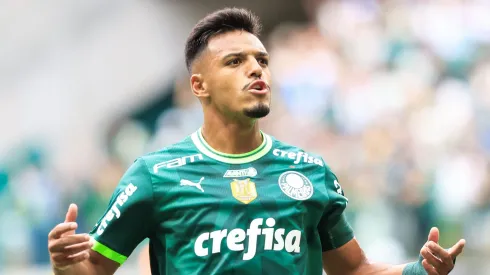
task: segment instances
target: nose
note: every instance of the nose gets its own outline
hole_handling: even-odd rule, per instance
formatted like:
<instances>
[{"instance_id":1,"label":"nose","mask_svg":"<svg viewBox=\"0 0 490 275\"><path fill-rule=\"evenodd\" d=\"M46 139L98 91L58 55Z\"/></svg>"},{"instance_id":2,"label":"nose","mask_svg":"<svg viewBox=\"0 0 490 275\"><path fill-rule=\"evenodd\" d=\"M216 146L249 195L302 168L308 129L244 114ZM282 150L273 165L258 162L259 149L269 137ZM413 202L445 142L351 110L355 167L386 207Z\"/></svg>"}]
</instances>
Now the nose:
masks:
<instances>
[{"instance_id":1,"label":"nose","mask_svg":"<svg viewBox=\"0 0 490 275\"><path fill-rule=\"evenodd\" d=\"M255 58L251 58L253 59L249 62L250 64L248 75L251 78L261 78L263 72L263 68L262 67Z\"/></svg>"}]
</instances>

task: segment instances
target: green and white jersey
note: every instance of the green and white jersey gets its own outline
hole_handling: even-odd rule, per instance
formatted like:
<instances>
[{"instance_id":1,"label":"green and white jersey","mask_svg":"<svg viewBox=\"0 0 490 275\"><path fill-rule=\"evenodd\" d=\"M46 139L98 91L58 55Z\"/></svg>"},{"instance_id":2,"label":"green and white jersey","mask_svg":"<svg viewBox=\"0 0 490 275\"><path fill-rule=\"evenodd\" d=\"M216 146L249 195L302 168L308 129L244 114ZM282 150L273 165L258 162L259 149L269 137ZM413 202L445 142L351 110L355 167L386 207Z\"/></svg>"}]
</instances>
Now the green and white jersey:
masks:
<instances>
[{"instance_id":1,"label":"green and white jersey","mask_svg":"<svg viewBox=\"0 0 490 275\"><path fill-rule=\"evenodd\" d=\"M201 132L197 131L182 141L160 151L146 155L136 160L122 178L105 213L90 233L96 242L92 249L108 258L122 264L140 242L146 238L150 239L150 254L152 274L254 274L322 274L322 252L340 247L353 238L353 233L343 214L347 201L335 175L329 169L322 158L281 142L264 133L262 146L249 153L233 155L216 152L203 139Z\"/></svg>"}]
</instances>

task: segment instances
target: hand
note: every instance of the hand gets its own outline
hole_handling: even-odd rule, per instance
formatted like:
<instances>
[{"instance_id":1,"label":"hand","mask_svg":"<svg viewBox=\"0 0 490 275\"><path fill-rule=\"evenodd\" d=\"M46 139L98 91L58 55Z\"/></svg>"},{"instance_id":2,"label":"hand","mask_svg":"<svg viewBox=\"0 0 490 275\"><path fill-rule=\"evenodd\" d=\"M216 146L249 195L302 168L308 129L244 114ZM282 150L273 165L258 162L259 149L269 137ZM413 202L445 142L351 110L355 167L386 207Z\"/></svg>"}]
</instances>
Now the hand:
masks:
<instances>
[{"instance_id":1,"label":"hand","mask_svg":"<svg viewBox=\"0 0 490 275\"><path fill-rule=\"evenodd\" d=\"M88 250L92 247L92 243L88 234L75 234L75 230L77 226L76 220L77 216L77 207L75 204L71 204L67 212L66 217L64 222L57 225L48 235L48 248L52 264L54 268L60 270L65 269L75 264L83 261L89 258Z\"/></svg>"},{"instance_id":2,"label":"hand","mask_svg":"<svg viewBox=\"0 0 490 275\"><path fill-rule=\"evenodd\" d=\"M422 265L429 275L447 275L454 267L454 261L458 255L462 252L465 245L465 240L463 239L459 241L452 247L448 250L443 249L442 247L438 245L439 237L439 230L436 228L431 228L428 238L428 242L424 245L420 252L421 256L425 259L422 261Z\"/></svg>"}]
</instances>

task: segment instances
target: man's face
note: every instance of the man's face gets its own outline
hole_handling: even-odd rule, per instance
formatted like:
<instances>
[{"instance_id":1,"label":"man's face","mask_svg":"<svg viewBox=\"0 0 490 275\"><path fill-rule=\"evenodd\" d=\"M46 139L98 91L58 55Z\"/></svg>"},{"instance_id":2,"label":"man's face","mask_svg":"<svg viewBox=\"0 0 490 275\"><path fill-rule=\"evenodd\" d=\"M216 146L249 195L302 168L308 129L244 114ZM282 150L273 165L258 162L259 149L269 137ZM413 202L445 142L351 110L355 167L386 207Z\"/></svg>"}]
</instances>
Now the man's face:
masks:
<instances>
[{"instance_id":1,"label":"man's face","mask_svg":"<svg viewBox=\"0 0 490 275\"><path fill-rule=\"evenodd\" d=\"M269 113L271 96L270 86L271 80L270 71L268 66L269 58L264 46L256 36L244 31L234 31L218 35L209 40L207 49L203 53L203 65L200 73L202 74L204 86L209 96L209 103L226 115L234 117L244 115L251 118L260 118L265 116Z\"/></svg>"}]
</instances>

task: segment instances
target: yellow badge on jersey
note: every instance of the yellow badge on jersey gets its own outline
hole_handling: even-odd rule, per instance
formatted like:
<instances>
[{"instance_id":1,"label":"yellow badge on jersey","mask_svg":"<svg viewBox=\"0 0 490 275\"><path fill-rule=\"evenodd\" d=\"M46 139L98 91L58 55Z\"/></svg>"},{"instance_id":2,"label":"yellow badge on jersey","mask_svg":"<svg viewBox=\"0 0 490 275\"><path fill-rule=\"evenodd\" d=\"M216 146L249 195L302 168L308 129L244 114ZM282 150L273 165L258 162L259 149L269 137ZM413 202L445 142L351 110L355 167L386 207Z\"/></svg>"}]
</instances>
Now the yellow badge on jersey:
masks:
<instances>
[{"instance_id":1,"label":"yellow badge on jersey","mask_svg":"<svg viewBox=\"0 0 490 275\"><path fill-rule=\"evenodd\" d=\"M257 198L257 193L255 183L250 180L250 178L248 178L244 180L240 180L234 179L231 183L232 194L234 198L235 198L239 201L245 204L247 204L251 202Z\"/></svg>"}]
</instances>

